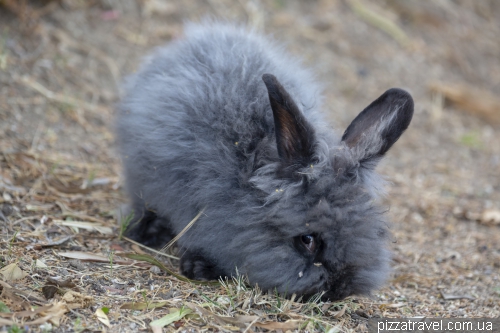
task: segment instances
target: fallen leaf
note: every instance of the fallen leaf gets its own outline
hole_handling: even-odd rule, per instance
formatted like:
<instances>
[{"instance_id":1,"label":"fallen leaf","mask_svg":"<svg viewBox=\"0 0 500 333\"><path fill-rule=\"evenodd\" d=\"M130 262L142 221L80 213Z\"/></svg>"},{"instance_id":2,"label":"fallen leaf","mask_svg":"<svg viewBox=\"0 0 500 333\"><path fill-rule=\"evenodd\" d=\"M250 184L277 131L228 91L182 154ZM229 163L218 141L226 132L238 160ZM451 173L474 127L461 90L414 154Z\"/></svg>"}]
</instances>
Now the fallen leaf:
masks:
<instances>
[{"instance_id":1,"label":"fallen leaf","mask_svg":"<svg viewBox=\"0 0 500 333\"><path fill-rule=\"evenodd\" d=\"M134 244L132 244L131 249L135 252L139 254L147 254L146 252L141 249L138 245Z\"/></svg>"},{"instance_id":2,"label":"fallen leaf","mask_svg":"<svg viewBox=\"0 0 500 333\"><path fill-rule=\"evenodd\" d=\"M15 312L9 315L12 317L18 318L31 317L37 314L42 313L50 312L53 308L53 304L37 307L32 308L29 310Z\"/></svg>"},{"instance_id":3,"label":"fallen leaf","mask_svg":"<svg viewBox=\"0 0 500 333\"><path fill-rule=\"evenodd\" d=\"M50 210L53 206L53 204L37 205L29 205L29 204L25 206L26 210L31 211L46 211Z\"/></svg>"},{"instance_id":4,"label":"fallen leaf","mask_svg":"<svg viewBox=\"0 0 500 333\"><path fill-rule=\"evenodd\" d=\"M35 264L36 267L39 268L47 268L48 266L42 261L38 259L36 259Z\"/></svg>"},{"instance_id":5,"label":"fallen leaf","mask_svg":"<svg viewBox=\"0 0 500 333\"><path fill-rule=\"evenodd\" d=\"M491 210L486 210L482 213L480 218L480 222L487 225L500 225L500 210L489 209Z\"/></svg>"},{"instance_id":6,"label":"fallen leaf","mask_svg":"<svg viewBox=\"0 0 500 333\"><path fill-rule=\"evenodd\" d=\"M71 278L70 278L63 280L59 280L51 277L47 277L47 281L52 284L60 287L71 288L78 288L76 284L73 282L72 282Z\"/></svg>"},{"instance_id":7,"label":"fallen leaf","mask_svg":"<svg viewBox=\"0 0 500 333\"><path fill-rule=\"evenodd\" d=\"M110 250L116 251L119 252L123 252L125 251L123 247L119 244L114 243L110 245Z\"/></svg>"},{"instance_id":8,"label":"fallen leaf","mask_svg":"<svg viewBox=\"0 0 500 333\"><path fill-rule=\"evenodd\" d=\"M341 317L345 314L347 308L347 304L344 304L343 308L341 310L333 312L330 314L334 317L333 318L337 319Z\"/></svg>"},{"instance_id":9,"label":"fallen leaf","mask_svg":"<svg viewBox=\"0 0 500 333\"><path fill-rule=\"evenodd\" d=\"M29 322L24 320L24 325L40 325L45 323L49 321L55 325L59 326L60 318L68 311L66 305L62 302L58 302L43 306L29 310L16 312L9 314L13 318L32 318L36 315L41 315L41 317ZM2 319L0 319L0 324L2 324Z\"/></svg>"},{"instance_id":10,"label":"fallen leaf","mask_svg":"<svg viewBox=\"0 0 500 333\"><path fill-rule=\"evenodd\" d=\"M112 235L113 233L112 228L105 226L104 226L100 223L95 222L79 221L53 220L54 224L76 228L78 233L78 229L83 229L92 231L94 230L99 232L103 234Z\"/></svg>"},{"instance_id":11,"label":"fallen leaf","mask_svg":"<svg viewBox=\"0 0 500 333\"><path fill-rule=\"evenodd\" d=\"M165 306L168 302L167 301L164 301L160 302L147 302L149 303L143 302L135 302L125 303L120 306L120 309L142 310L148 309L152 309Z\"/></svg>"},{"instance_id":12,"label":"fallen leaf","mask_svg":"<svg viewBox=\"0 0 500 333\"><path fill-rule=\"evenodd\" d=\"M271 330L293 330L298 328L301 323L301 321L297 320L288 320L284 322L274 322L270 321L264 322L257 322L253 323L253 326L255 326L266 329Z\"/></svg>"},{"instance_id":13,"label":"fallen leaf","mask_svg":"<svg viewBox=\"0 0 500 333\"><path fill-rule=\"evenodd\" d=\"M161 318L154 321L150 323L151 328L152 327L163 327L168 325L183 318L185 316L194 312L191 309L187 308L182 308L180 309L175 309L170 313Z\"/></svg>"},{"instance_id":14,"label":"fallen leaf","mask_svg":"<svg viewBox=\"0 0 500 333\"><path fill-rule=\"evenodd\" d=\"M73 309L82 308L86 308L92 305L93 301L93 297L86 295L73 291L70 290L63 295L62 300L66 302L68 308Z\"/></svg>"},{"instance_id":15,"label":"fallen leaf","mask_svg":"<svg viewBox=\"0 0 500 333\"><path fill-rule=\"evenodd\" d=\"M109 328L111 325L108 317L101 308L98 308L95 312L95 314L98 320Z\"/></svg>"},{"instance_id":16,"label":"fallen leaf","mask_svg":"<svg viewBox=\"0 0 500 333\"><path fill-rule=\"evenodd\" d=\"M498 96L485 89L478 89L470 85L460 84L455 84L447 82L431 82L429 85L430 90L440 94L447 100L461 109L467 111L472 114L483 118L490 122L498 124L500 123L500 114L498 111L500 108L500 100Z\"/></svg>"},{"instance_id":17,"label":"fallen leaf","mask_svg":"<svg viewBox=\"0 0 500 333\"><path fill-rule=\"evenodd\" d=\"M78 259L84 261L89 261L104 262L109 263L111 259L107 256L92 253L86 252L78 252L74 251L76 252L62 252L56 253L60 256L73 259ZM133 263L132 261L128 260L122 260L115 258L113 258L113 263L115 264L128 265L132 265Z\"/></svg>"},{"instance_id":18,"label":"fallen leaf","mask_svg":"<svg viewBox=\"0 0 500 333\"><path fill-rule=\"evenodd\" d=\"M17 264L18 263L12 263L0 269L0 274L4 275L4 280L7 281L13 281L22 279L29 274L26 274L28 273L22 271Z\"/></svg>"},{"instance_id":19,"label":"fallen leaf","mask_svg":"<svg viewBox=\"0 0 500 333\"><path fill-rule=\"evenodd\" d=\"M125 290L116 288L115 287L107 286L103 286L103 288L111 293L120 295L124 295L125 294Z\"/></svg>"},{"instance_id":20,"label":"fallen leaf","mask_svg":"<svg viewBox=\"0 0 500 333\"><path fill-rule=\"evenodd\" d=\"M467 295L456 295L443 293L441 290L441 295L444 300L451 300L464 299L475 300L475 298L471 296Z\"/></svg>"},{"instance_id":21,"label":"fallen leaf","mask_svg":"<svg viewBox=\"0 0 500 333\"><path fill-rule=\"evenodd\" d=\"M73 238L73 236L67 236L52 242L46 243L36 244L35 246L40 248L58 246L64 244L64 243Z\"/></svg>"},{"instance_id":22,"label":"fallen leaf","mask_svg":"<svg viewBox=\"0 0 500 333\"><path fill-rule=\"evenodd\" d=\"M51 307L41 312L42 317L34 321L24 323L27 325L40 325L49 321L54 325L59 326L60 320L65 313L68 312L68 308L64 302L57 302L53 303Z\"/></svg>"},{"instance_id":23,"label":"fallen leaf","mask_svg":"<svg viewBox=\"0 0 500 333\"><path fill-rule=\"evenodd\" d=\"M405 303L393 303L389 304L383 304L379 305L379 307L382 311L383 310L391 308L398 308L408 305Z\"/></svg>"}]
</instances>

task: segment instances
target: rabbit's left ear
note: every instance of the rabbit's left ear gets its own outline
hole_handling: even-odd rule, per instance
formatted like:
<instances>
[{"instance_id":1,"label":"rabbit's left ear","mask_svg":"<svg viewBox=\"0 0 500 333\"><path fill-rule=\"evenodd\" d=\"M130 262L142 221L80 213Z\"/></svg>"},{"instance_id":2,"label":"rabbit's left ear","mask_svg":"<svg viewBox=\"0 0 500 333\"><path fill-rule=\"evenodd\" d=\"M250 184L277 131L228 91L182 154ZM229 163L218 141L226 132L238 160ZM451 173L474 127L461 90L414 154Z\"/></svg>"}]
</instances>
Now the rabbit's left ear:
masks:
<instances>
[{"instance_id":1,"label":"rabbit's left ear","mask_svg":"<svg viewBox=\"0 0 500 333\"><path fill-rule=\"evenodd\" d=\"M374 166L379 159L384 155L399 138L409 125L412 118L414 106L413 100L410 94L400 89L394 88L388 90L361 112L352 122L344 132L342 139L353 152L355 157L359 160L361 165L370 166Z\"/></svg>"},{"instance_id":2,"label":"rabbit's left ear","mask_svg":"<svg viewBox=\"0 0 500 333\"><path fill-rule=\"evenodd\" d=\"M314 130L304 117L292 98L276 78L276 77L270 74L264 74L262 78L267 88L271 107L273 112L278 153L282 162L285 166L296 165L308 165L314 152Z\"/></svg>"}]
</instances>

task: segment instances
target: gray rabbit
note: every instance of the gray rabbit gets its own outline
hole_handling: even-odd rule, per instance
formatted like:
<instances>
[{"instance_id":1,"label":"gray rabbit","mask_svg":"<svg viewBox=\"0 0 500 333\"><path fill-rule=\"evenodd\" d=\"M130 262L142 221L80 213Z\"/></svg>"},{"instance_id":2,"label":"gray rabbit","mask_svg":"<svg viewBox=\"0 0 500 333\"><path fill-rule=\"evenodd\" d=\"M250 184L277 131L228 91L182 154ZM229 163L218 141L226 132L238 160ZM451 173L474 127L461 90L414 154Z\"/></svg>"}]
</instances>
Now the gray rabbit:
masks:
<instances>
[{"instance_id":1,"label":"gray rabbit","mask_svg":"<svg viewBox=\"0 0 500 333\"><path fill-rule=\"evenodd\" d=\"M164 245L182 230L203 209L203 214L178 241L181 273L190 278L206 280L235 275L237 271L264 290L275 290L282 294L308 296L323 292L323 299L337 300L353 294L368 294L383 283L389 272L390 253L386 248L389 232L382 210L374 202L383 182L374 171L378 162L408 127L413 114L413 100L407 92L399 89L387 90L356 117L340 138L329 129L320 110L321 99L312 74L275 44L253 32L230 24L209 23L187 25L186 36L157 51L127 83L124 97L118 107L117 124L118 141L124 165L127 187L135 217L127 232L131 237L147 245L157 247Z\"/></svg>"}]
</instances>

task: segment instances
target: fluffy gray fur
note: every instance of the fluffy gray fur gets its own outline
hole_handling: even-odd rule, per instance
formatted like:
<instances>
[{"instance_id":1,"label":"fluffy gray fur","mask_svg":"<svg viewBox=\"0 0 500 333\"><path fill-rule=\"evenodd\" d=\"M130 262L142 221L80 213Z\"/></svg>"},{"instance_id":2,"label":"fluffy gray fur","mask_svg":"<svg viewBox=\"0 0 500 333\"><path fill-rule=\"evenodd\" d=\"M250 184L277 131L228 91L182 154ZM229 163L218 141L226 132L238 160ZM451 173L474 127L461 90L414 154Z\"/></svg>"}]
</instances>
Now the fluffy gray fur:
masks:
<instances>
[{"instance_id":1,"label":"fluffy gray fur","mask_svg":"<svg viewBox=\"0 0 500 333\"><path fill-rule=\"evenodd\" d=\"M185 37L158 50L127 83L125 95L118 108L117 129L120 151L124 164L127 188L136 217L129 231L130 236L149 245L162 246L182 230L205 207L203 215L178 241L181 258L181 271L190 278L207 279L235 275L237 271L264 290L272 289L284 294L309 296L323 291L326 299L340 299L352 294L366 294L383 283L388 273L390 255L386 247L389 232L381 210L373 202L382 184L374 171L375 165L409 125L413 111L413 102L409 94L399 89L388 90L361 113L340 138L326 126L321 110L321 99L312 74L275 44L253 32L232 24L212 23L187 25Z\"/></svg>"}]
</instances>

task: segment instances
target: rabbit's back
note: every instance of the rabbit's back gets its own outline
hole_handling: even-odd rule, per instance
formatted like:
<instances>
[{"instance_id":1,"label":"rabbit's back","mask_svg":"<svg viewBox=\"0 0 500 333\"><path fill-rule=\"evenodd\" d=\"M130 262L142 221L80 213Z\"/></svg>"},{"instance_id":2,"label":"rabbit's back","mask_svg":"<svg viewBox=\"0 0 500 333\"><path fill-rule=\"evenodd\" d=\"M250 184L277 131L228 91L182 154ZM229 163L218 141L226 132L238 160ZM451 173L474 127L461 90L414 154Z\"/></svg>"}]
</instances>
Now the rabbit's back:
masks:
<instances>
[{"instance_id":1,"label":"rabbit's back","mask_svg":"<svg viewBox=\"0 0 500 333\"><path fill-rule=\"evenodd\" d=\"M275 149L274 124L267 91L261 76L268 72L274 73L293 95L304 114L312 119L318 116L314 112L318 100L317 89L309 72L301 69L297 61L285 55L282 48L245 29L225 24L193 25L186 28L186 36L157 51L127 83L125 97L119 106L118 123L118 136L124 160L128 189L132 196L139 196L147 205L176 220L189 221L195 211L208 202L222 202L244 196L239 185L245 172L250 172L248 159L255 158L254 153L257 148L268 143L269 149ZM186 218L174 215L186 213Z\"/></svg>"}]
</instances>

